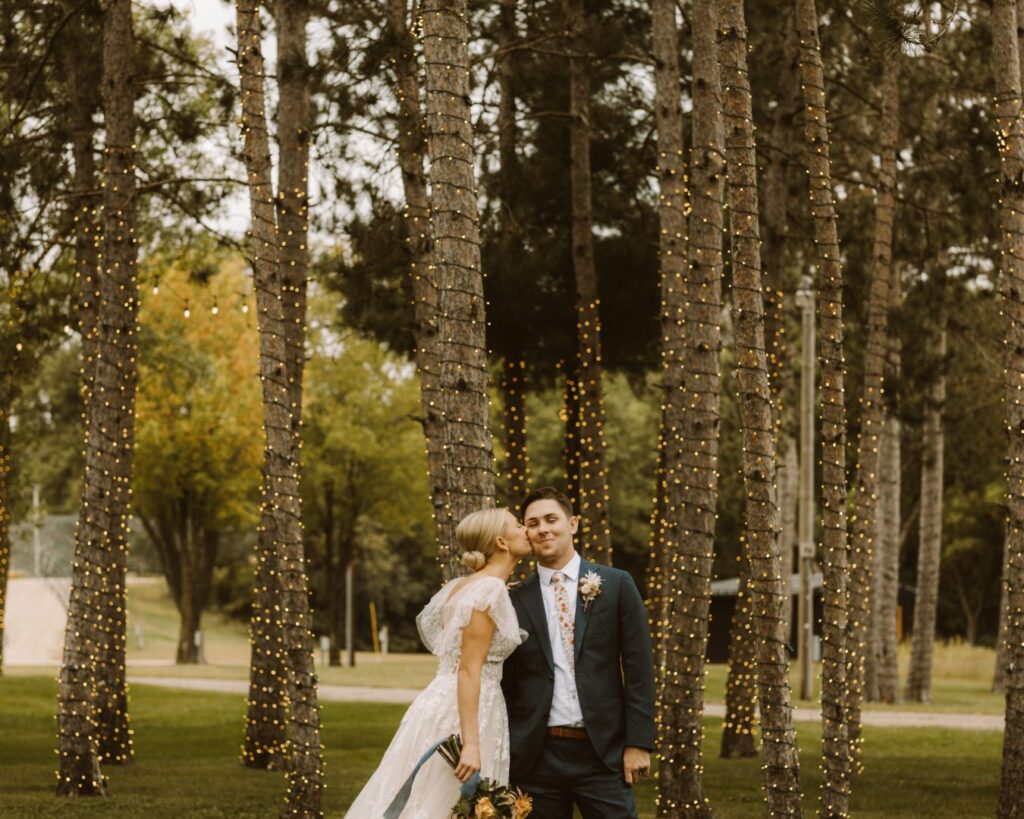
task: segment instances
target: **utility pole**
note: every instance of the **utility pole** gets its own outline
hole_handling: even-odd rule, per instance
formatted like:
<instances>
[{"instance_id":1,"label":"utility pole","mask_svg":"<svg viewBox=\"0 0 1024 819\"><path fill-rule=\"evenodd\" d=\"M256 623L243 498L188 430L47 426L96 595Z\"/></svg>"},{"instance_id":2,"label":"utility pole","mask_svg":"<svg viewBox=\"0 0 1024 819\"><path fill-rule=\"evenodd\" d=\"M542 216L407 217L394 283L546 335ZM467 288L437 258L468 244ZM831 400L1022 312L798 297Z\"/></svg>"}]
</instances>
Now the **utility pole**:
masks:
<instances>
[{"instance_id":1,"label":"utility pole","mask_svg":"<svg viewBox=\"0 0 1024 819\"><path fill-rule=\"evenodd\" d=\"M813 485L814 481L814 416L815 394L815 300L811 276L805 275L796 294L796 302L801 311L802 345L800 391L800 440L798 525L799 579L798 604L798 649L800 672L800 698L806 700L813 698L812 653L813 631L813 593L811 585L815 554Z\"/></svg>"}]
</instances>

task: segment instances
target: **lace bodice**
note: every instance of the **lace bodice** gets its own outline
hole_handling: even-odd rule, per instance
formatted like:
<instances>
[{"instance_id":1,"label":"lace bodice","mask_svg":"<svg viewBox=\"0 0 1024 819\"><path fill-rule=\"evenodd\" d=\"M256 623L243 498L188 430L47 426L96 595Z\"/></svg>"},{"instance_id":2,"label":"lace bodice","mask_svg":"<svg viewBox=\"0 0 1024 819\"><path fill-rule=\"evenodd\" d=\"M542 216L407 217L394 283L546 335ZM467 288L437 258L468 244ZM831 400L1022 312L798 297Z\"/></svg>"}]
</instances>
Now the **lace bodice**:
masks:
<instances>
[{"instance_id":1,"label":"lace bodice","mask_svg":"<svg viewBox=\"0 0 1024 819\"><path fill-rule=\"evenodd\" d=\"M486 612L496 625L483 673L484 678L500 678L501 664L521 642L518 621L504 582L500 578L484 575L478 577L460 578L450 581L437 592L417 617L416 622L423 644L440 659L439 673L453 673L458 667L462 646L462 631L469 622L474 610Z\"/></svg>"}]
</instances>

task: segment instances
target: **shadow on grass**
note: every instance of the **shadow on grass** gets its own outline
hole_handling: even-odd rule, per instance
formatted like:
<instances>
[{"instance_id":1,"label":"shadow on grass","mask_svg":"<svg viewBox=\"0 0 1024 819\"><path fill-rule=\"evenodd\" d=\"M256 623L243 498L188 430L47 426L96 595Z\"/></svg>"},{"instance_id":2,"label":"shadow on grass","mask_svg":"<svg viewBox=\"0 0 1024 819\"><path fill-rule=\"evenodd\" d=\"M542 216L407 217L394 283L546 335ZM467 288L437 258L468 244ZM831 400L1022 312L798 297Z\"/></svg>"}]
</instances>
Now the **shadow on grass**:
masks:
<instances>
[{"instance_id":1,"label":"shadow on grass","mask_svg":"<svg viewBox=\"0 0 1024 819\"><path fill-rule=\"evenodd\" d=\"M40 677L0 678L0 815L6 817L116 817L214 819L221 817L276 817L285 794L284 775L248 770L238 764L245 700L239 696L135 686L131 703L137 761L123 767L105 766L112 795L106 799L67 800L54 797L54 723L56 682ZM867 729L866 734L866 772L854 782L853 814L859 817L977 817L994 815L1002 734L988 732L912 729ZM327 703L322 716L328 786L325 807L328 816L339 817L372 772L404 711L404 706L357 703ZM719 819L764 816L760 760L718 760L719 721L707 721L705 790ZM799 725L806 816L816 815L819 784L820 734L815 725ZM654 817L654 783L646 780L637 792L642 818Z\"/></svg>"}]
</instances>

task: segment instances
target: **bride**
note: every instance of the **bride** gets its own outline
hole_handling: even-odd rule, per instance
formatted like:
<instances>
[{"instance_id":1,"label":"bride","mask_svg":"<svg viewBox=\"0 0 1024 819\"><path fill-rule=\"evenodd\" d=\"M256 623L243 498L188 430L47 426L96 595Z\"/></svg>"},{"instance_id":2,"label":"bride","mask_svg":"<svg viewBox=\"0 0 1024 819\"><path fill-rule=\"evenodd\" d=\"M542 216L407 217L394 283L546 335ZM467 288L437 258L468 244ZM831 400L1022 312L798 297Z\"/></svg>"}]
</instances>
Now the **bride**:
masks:
<instances>
[{"instance_id":1,"label":"bride","mask_svg":"<svg viewBox=\"0 0 1024 819\"><path fill-rule=\"evenodd\" d=\"M345 815L349 819L381 819L426 750L455 732L461 736L463 748L455 771L437 754L433 754L418 772L400 819L437 819L448 816L459 797L459 785L476 775L507 784L509 771L509 732L506 708L501 689L502 662L521 642L517 619L505 585L518 560L532 552L524 526L506 509L485 509L469 514L457 526L456 539L464 565L474 573L449 581L436 593L416 619L418 629L425 646L441 660L435 677L411 704L380 764Z\"/></svg>"}]
</instances>

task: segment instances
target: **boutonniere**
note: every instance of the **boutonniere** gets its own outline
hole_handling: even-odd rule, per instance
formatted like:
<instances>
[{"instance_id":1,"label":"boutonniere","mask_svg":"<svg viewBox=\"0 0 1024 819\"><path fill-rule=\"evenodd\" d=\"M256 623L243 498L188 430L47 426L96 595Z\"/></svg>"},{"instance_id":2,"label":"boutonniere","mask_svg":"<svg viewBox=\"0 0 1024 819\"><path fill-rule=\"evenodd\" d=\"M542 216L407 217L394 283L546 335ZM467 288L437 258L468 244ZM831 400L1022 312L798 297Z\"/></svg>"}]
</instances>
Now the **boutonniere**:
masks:
<instances>
[{"instance_id":1,"label":"boutonniere","mask_svg":"<svg viewBox=\"0 0 1024 819\"><path fill-rule=\"evenodd\" d=\"M600 595L603 580L597 572L590 570L581 579L579 585L579 591L584 601L583 613L586 613L593 600Z\"/></svg>"}]
</instances>

